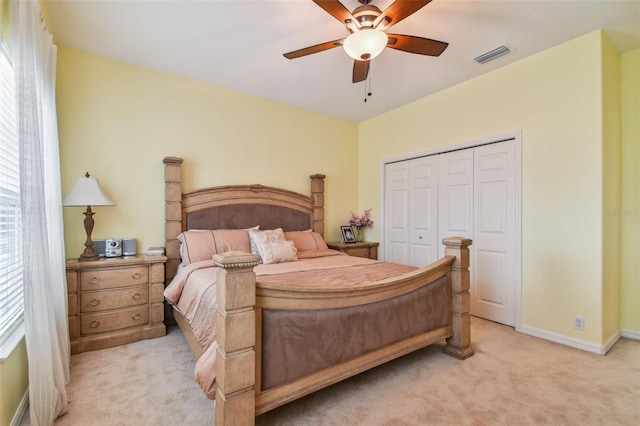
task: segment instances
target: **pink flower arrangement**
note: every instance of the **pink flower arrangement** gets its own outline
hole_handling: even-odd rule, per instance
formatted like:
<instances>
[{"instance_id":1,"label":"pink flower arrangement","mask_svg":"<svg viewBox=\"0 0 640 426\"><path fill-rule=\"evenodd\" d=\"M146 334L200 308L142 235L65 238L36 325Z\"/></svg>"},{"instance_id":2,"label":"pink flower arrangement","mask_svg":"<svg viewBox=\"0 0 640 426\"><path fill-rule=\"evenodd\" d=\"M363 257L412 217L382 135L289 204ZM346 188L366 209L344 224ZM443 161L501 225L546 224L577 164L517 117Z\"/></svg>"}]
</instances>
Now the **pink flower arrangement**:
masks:
<instances>
[{"instance_id":1,"label":"pink flower arrangement","mask_svg":"<svg viewBox=\"0 0 640 426\"><path fill-rule=\"evenodd\" d=\"M371 208L364 211L363 215L359 217L352 212L348 224L353 227L357 229L364 228L369 228L373 227L374 222L371 220L370 215Z\"/></svg>"}]
</instances>

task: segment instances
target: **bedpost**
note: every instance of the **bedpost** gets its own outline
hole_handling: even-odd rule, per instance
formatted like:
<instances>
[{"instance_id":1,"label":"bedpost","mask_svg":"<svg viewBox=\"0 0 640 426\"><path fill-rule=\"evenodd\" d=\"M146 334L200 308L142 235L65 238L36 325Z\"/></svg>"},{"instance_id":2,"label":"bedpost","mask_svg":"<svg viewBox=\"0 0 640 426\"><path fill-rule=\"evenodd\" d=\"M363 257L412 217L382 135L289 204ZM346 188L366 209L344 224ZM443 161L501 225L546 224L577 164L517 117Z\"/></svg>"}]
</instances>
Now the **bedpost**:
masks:
<instances>
[{"instance_id":1,"label":"bedpost","mask_svg":"<svg viewBox=\"0 0 640 426\"><path fill-rule=\"evenodd\" d=\"M182 215L181 206L182 199L181 182L181 167L183 159L175 157L165 157L163 161L165 166L165 250L167 259L166 266L166 276L167 284L176 275L177 269L180 262L179 243L177 239L178 235L182 231L181 226Z\"/></svg>"},{"instance_id":2,"label":"bedpost","mask_svg":"<svg viewBox=\"0 0 640 426\"><path fill-rule=\"evenodd\" d=\"M176 275L178 266L180 262L179 244L177 237L181 230L181 205L182 201L181 182L181 167L183 159L175 157L165 157L163 161L165 168L164 178L165 182L165 254L167 258L165 266L165 279L164 286L166 287ZM165 302L164 312L165 324L175 324L172 307Z\"/></svg>"},{"instance_id":3,"label":"bedpost","mask_svg":"<svg viewBox=\"0 0 640 426\"><path fill-rule=\"evenodd\" d=\"M473 242L470 239L458 237L443 238L443 243L445 246L445 255L451 255L457 257L452 265L451 277L452 287L452 326L453 336L447 338L447 343L443 350L446 353L459 359L465 359L471 357L474 353L470 343L470 297L469 246Z\"/></svg>"},{"instance_id":4,"label":"bedpost","mask_svg":"<svg viewBox=\"0 0 640 426\"><path fill-rule=\"evenodd\" d=\"M259 262L259 256L241 252L227 252L212 256L214 263L220 267L217 278L217 296L218 308L216 314L217 349L215 366L217 387L215 400L216 404L215 422L216 426L237 425L253 425L255 421L255 352L254 348L256 335L255 304L256 297L254 268Z\"/></svg>"},{"instance_id":5,"label":"bedpost","mask_svg":"<svg viewBox=\"0 0 640 426\"><path fill-rule=\"evenodd\" d=\"M311 193L313 201L313 219L312 230L319 233L324 236L324 180L327 175L321 174L315 174L310 176L311 180Z\"/></svg>"}]
</instances>

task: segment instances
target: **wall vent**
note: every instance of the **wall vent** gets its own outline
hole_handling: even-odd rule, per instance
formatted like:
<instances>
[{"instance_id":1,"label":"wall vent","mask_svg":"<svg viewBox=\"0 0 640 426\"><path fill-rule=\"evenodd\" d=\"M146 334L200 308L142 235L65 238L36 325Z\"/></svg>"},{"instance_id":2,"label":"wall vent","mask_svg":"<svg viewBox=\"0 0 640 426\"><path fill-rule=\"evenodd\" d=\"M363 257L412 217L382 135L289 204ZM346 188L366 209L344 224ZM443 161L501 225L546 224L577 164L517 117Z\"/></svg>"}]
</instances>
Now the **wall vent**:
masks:
<instances>
[{"instance_id":1,"label":"wall vent","mask_svg":"<svg viewBox=\"0 0 640 426\"><path fill-rule=\"evenodd\" d=\"M507 54L511 52L511 49L505 45L502 45L497 48L483 54L473 59L480 64L484 64L497 58Z\"/></svg>"}]
</instances>

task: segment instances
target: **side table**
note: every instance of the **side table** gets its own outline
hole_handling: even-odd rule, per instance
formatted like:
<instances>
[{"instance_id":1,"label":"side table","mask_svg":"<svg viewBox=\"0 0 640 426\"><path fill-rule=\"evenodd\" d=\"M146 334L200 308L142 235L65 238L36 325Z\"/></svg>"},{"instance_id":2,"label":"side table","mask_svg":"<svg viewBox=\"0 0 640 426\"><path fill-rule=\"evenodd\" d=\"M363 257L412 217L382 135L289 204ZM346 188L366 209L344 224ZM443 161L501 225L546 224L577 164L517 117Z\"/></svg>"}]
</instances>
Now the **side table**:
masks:
<instances>
[{"instance_id":1,"label":"side table","mask_svg":"<svg viewBox=\"0 0 640 426\"><path fill-rule=\"evenodd\" d=\"M72 354L115 346L165 335L163 295L164 285L164 269L166 260L165 256L133 256L118 258L105 258L93 261L68 260L66 264L69 330Z\"/></svg>"},{"instance_id":2,"label":"side table","mask_svg":"<svg viewBox=\"0 0 640 426\"><path fill-rule=\"evenodd\" d=\"M337 250L348 254L352 256L362 257L377 260L378 256L378 250L379 242L362 241L364 242L349 243L337 242L327 242L327 246L331 249Z\"/></svg>"}]
</instances>

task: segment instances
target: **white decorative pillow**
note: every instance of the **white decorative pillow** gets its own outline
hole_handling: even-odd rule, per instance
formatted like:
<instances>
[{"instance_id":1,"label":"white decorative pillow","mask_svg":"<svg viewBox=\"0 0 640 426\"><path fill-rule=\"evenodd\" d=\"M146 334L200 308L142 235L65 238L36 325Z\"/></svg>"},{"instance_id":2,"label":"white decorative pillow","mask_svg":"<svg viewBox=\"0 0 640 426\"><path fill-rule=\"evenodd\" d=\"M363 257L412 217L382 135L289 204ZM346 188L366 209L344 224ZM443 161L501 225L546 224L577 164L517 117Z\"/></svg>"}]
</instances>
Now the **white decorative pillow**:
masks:
<instances>
[{"instance_id":1,"label":"white decorative pillow","mask_svg":"<svg viewBox=\"0 0 640 426\"><path fill-rule=\"evenodd\" d=\"M250 242L252 253L257 255L263 258L262 249L265 244L269 242L286 241L282 228L278 228L273 230L260 230L250 229L248 230Z\"/></svg>"},{"instance_id":2,"label":"white decorative pillow","mask_svg":"<svg viewBox=\"0 0 640 426\"><path fill-rule=\"evenodd\" d=\"M267 264L288 262L297 260L296 248L292 241L285 241L266 242L261 247L262 258L263 264Z\"/></svg>"}]
</instances>

